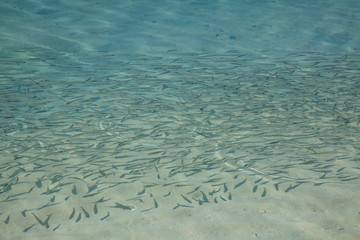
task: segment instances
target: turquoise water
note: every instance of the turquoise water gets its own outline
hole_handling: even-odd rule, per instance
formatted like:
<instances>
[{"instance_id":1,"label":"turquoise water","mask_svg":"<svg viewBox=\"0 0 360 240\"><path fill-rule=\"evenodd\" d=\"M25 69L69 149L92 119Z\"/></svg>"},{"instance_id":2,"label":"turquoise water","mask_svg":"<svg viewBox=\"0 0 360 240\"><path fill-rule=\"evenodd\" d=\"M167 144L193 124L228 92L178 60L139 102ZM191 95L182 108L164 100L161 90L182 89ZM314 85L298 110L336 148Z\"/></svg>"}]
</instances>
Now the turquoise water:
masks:
<instances>
[{"instance_id":1,"label":"turquoise water","mask_svg":"<svg viewBox=\"0 0 360 240\"><path fill-rule=\"evenodd\" d=\"M317 3L310 1L250 1L127 1L60 1L56 4L43 1L3 1L0 6L0 228L3 239L67 239L78 238L89 239L89 235L105 228L114 235L101 234L97 236L116 239L115 234L122 234L116 224L120 221L127 228L127 239L140 239L133 222L126 226L126 216L138 223L145 233L163 230L162 224L146 224L139 219L158 216L168 222L172 230L156 237L166 239L176 232L176 222L185 213L194 217L214 214L213 207L242 209L245 203L253 203L246 211L282 201L288 204L280 210L287 211L286 222L314 222L314 230L285 224L280 228L270 223L279 216L253 220L251 227L242 230L245 238L280 239L331 239L339 236L355 239L359 224L358 204L360 175L360 100L359 3L355 1L329 1ZM196 219L193 228L205 227L189 238L190 230L177 232L179 239L220 239L222 232L209 234L212 225L204 225ZM237 224L245 219L224 210L223 215L231 219L232 227L225 228L229 239L238 239ZM293 209L303 197L306 209L322 214L317 218L311 215L299 216ZM272 235L266 230L251 230L265 221L269 229L284 231L284 236ZM338 203L348 202L345 220ZM330 202L320 210L312 205L323 205L323 198ZM217 218L213 226L223 226L223 218ZM333 225L323 226L323 217ZM83 229L80 234L72 232L78 227Z\"/></svg>"}]
</instances>

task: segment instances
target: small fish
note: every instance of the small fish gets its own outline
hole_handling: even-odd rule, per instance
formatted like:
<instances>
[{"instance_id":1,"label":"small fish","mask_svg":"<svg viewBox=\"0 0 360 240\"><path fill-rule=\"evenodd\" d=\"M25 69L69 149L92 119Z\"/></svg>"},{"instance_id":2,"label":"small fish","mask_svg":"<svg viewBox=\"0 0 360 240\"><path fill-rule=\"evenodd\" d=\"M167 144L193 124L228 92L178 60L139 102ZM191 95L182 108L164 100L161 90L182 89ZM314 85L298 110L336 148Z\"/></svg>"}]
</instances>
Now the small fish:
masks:
<instances>
[{"instance_id":1,"label":"small fish","mask_svg":"<svg viewBox=\"0 0 360 240\"><path fill-rule=\"evenodd\" d=\"M178 209L176 208L180 207L193 208L193 206L184 205L177 203L177 206L174 207L173 210Z\"/></svg>"},{"instance_id":2,"label":"small fish","mask_svg":"<svg viewBox=\"0 0 360 240\"><path fill-rule=\"evenodd\" d=\"M314 186L319 186L327 183L331 183L329 182L323 182L321 183L314 183Z\"/></svg>"},{"instance_id":3,"label":"small fish","mask_svg":"<svg viewBox=\"0 0 360 240\"><path fill-rule=\"evenodd\" d=\"M290 190L294 188L290 183L289 187L285 190L286 193L290 191Z\"/></svg>"},{"instance_id":4,"label":"small fish","mask_svg":"<svg viewBox=\"0 0 360 240\"><path fill-rule=\"evenodd\" d=\"M245 178L243 181L235 185L233 189L235 189L242 185L246 182L247 179Z\"/></svg>"},{"instance_id":5,"label":"small fish","mask_svg":"<svg viewBox=\"0 0 360 240\"><path fill-rule=\"evenodd\" d=\"M261 182L263 178L261 178L257 180L254 182L256 184L260 182L260 180Z\"/></svg>"},{"instance_id":6,"label":"small fish","mask_svg":"<svg viewBox=\"0 0 360 240\"><path fill-rule=\"evenodd\" d=\"M101 192L93 192L95 193L83 195L84 198L91 197L92 197L99 194Z\"/></svg>"},{"instance_id":7,"label":"small fish","mask_svg":"<svg viewBox=\"0 0 360 240\"><path fill-rule=\"evenodd\" d=\"M56 231L61 225L60 223L59 225L55 227L52 231Z\"/></svg>"},{"instance_id":8,"label":"small fish","mask_svg":"<svg viewBox=\"0 0 360 240\"><path fill-rule=\"evenodd\" d=\"M167 197L171 195L171 191L169 191L169 193L163 196L166 197Z\"/></svg>"},{"instance_id":9,"label":"small fish","mask_svg":"<svg viewBox=\"0 0 360 240\"><path fill-rule=\"evenodd\" d=\"M39 223L40 225L45 226L45 224L42 220L41 222L41 218L40 220L34 213L32 213L35 218Z\"/></svg>"},{"instance_id":10,"label":"small fish","mask_svg":"<svg viewBox=\"0 0 360 240\"><path fill-rule=\"evenodd\" d=\"M95 215L96 213L97 215L98 211L97 204L95 202L93 210Z\"/></svg>"},{"instance_id":11,"label":"small fish","mask_svg":"<svg viewBox=\"0 0 360 240\"><path fill-rule=\"evenodd\" d=\"M157 75L158 76L165 74L170 73L170 71L166 71L164 72L163 72Z\"/></svg>"},{"instance_id":12,"label":"small fish","mask_svg":"<svg viewBox=\"0 0 360 240\"><path fill-rule=\"evenodd\" d=\"M50 213L47 218L46 218L44 222L44 226L47 228L49 228L49 222L51 215Z\"/></svg>"},{"instance_id":13,"label":"small fish","mask_svg":"<svg viewBox=\"0 0 360 240\"><path fill-rule=\"evenodd\" d=\"M226 199L221 196L220 195L220 199L224 201L228 201Z\"/></svg>"},{"instance_id":14,"label":"small fish","mask_svg":"<svg viewBox=\"0 0 360 240\"><path fill-rule=\"evenodd\" d=\"M254 194L257 190L258 186L256 184L253 188L253 192Z\"/></svg>"},{"instance_id":15,"label":"small fish","mask_svg":"<svg viewBox=\"0 0 360 240\"><path fill-rule=\"evenodd\" d=\"M341 181L349 181L354 180L359 178L359 176L355 176L357 177L349 177L341 179Z\"/></svg>"},{"instance_id":16,"label":"small fish","mask_svg":"<svg viewBox=\"0 0 360 240\"><path fill-rule=\"evenodd\" d=\"M69 220L71 220L75 215L75 208L73 208L73 210L70 216L69 215Z\"/></svg>"},{"instance_id":17,"label":"small fish","mask_svg":"<svg viewBox=\"0 0 360 240\"><path fill-rule=\"evenodd\" d=\"M55 200L55 195L49 200L52 202L56 201Z\"/></svg>"},{"instance_id":18,"label":"small fish","mask_svg":"<svg viewBox=\"0 0 360 240\"><path fill-rule=\"evenodd\" d=\"M265 197L266 195L266 188L264 188L263 192L261 196L261 197Z\"/></svg>"},{"instance_id":19,"label":"small fish","mask_svg":"<svg viewBox=\"0 0 360 240\"><path fill-rule=\"evenodd\" d=\"M197 191L200 187L199 185L198 187L197 187L193 190L192 191L187 193L187 195L191 194Z\"/></svg>"},{"instance_id":20,"label":"small fish","mask_svg":"<svg viewBox=\"0 0 360 240\"><path fill-rule=\"evenodd\" d=\"M25 218L26 216L26 214L27 210L26 209L22 211L21 213Z\"/></svg>"},{"instance_id":21,"label":"small fish","mask_svg":"<svg viewBox=\"0 0 360 240\"><path fill-rule=\"evenodd\" d=\"M222 189L219 188L214 190L210 192L209 191L209 195L212 195L220 191Z\"/></svg>"},{"instance_id":22,"label":"small fish","mask_svg":"<svg viewBox=\"0 0 360 240\"><path fill-rule=\"evenodd\" d=\"M260 185L264 185L270 182L269 180L267 181L263 181L265 182L260 183Z\"/></svg>"},{"instance_id":23,"label":"small fish","mask_svg":"<svg viewBox=\"0 0 360 240\"><path fill-rule=\"evenodd\" d=\"M100 219L101 220L103 220L110 216L109 212L108 211L107 215Z\"/></svg>"},{"instance_id":24,"label":"small fish","mask_svg":"<svg viewBox=\"0 0 360 240\"><path fill-rule=\"evenodd\" d=\"M74 185L72 190L72 194L75 195L77 195L77 192L76 185Z\"/></svg>"},{"instance_id":25,"label":"small fish","mask_svg":"<svg viewBox=\"0 0 360 240\"><path fill-rule=\"evenodd\" d=\"M80 221L82 216L82 213L80 212L75 222L76 222L76 223Z\"/></svg>"},{"instance_id":26,"label":"small fish","mask_svg":"<svg viewBox=\"0 0 360 240\"><path fill-rule=\"evenodd\" d=\"M206 196L204 192L202 191L201 191L203 198L204 203L205 202L209 202L209 201Z\"/></svg>"},{"instance_id":27,"label":"small fish","mask_svg":"<svg viewBox=\"0 0 360 240\"><path fill-rule=\"evenodd\" d=\"M228 190L228 189L225 183L223 184L224 188L224 192L225 194Z\"/></svg>"},{"instance_id":28,"label":"small fish","mask_svg":"<svg viewBox=\"0 0 360 240\"><path fill-rule=\"evenodd\" d=\"M157 208L158 208L158 204L156 200L154 198L154 207Z\"/></svg>"},{"instance_id":29,"label":"small fish","mask_svg":"<svg viewBox=\"0 0 360 240\"><path fill-rule=\"evenodd\" d=\"M110 199L105 200L103 196L102 198L96 201L96 203L99 203L104 202L110 200Z\"/></svg>"},{"instance_id":30,"label":"small fish","mask_svg":"<svg viewBox=\"0 0 360 240\"><path fill-rule=\"evenodd\" d=\"M216 182L222 179L220 178L214 178L210 179L206 181L202 182L205 183L211 183Z\"/></svg>"},{"instance_id":31,"label":"small fish","mask_svg":"<svg viewBox=\"0 0 360 240\"><path fill-rule=\"evenodd\" d=\"M57 186L52 189L48 189L50 188L48 186L46 192L41 193L41 195L48 195L61 191L62 188L56 189L57 187Z\"/></svg>"},{"instance_id":32,"label":"small fish","mask_svg":"<svg viewBox=\"0 0 360 240\"><path fill-rule=\"evenodd\" d=\"M138 195L141 195L145 193L145 186L141 192L138 192Z\"/></svg>"},{"instance_id":33,"label":"small fish","mask_svg":"<svg viewBox=\"0 0 360 240\"><path fill-rule=\"evenodd\" d=\"M191 204L192 204L192 201L184 196L184 195L181 194L181 195L185 201L186 201Z\"/></svg>"},{"instance_id":34,"label":"small fish","mask_svg":"<svg viewBox=\"0 0 360 240\"><path fill-rule=\"evenodd\" d=\"M123 205L118 203L114 203L117 205L111 207L114 208L119 208L125 210L133 210L136 208L132 206Z\"/></svg>"},{"instance_id":35,"label":"small fish","mask_svg":"<svg viewBox=\"0 0 360 240\"><path fill-rule=\"evenodd\" d=\"M32 186L28 192L29 193L31 193L35 186L33 186L33 188Z\"/></svg>"},{"instance_id":36,"label":"small fish","mask_svg":"<svg viewBox=\"0 0 360 240\"><path fill-rule=\"evenodd\" d=\"M277 184L274 184L274 186L277 192L279 189L279 183L275 183Z\"/></svg>"},{"instance_id":37,"label":"small fish","mask_svg":"<svg viewBox=\"0 0 360 240\"><path fill-rule=\"evenodd\" d=\"M228 196L228 200L232 200L232 196L230 192L229 192Z\"/></svg>"},{"instance_id":38,"label":"small fish","mask_svg":"<svg viewBox=\"0 0 360 240\"><path fill-rule=\"evenodd\" d=\"M90 216L90 215L82 206L81 209L82 209L84 213L86 218L89 218Z\"/></svg>"},{"instance_id":39,"label":"small fish","mask_svg":"<svg viewBox=\"0 0 360 240\"><path fill-rule=\"evenodd\" d=\"M34 224L28 227L23 230L24 233L28 231L34 226L36 225Z\"/></svg>"},{"instance_id":40,"label":"small fish","mask_svg":"<svg viewBox=\"0 0 360 240\"><path fill-rule=\"evenodd\" d=\"M93 192L91 191L95 190L98 186L99 179L97 182L92 185L93 186L88 187L88 193Z\"/></svg>"},{"instance_id":41,"label":"small fish","mask_svg":"<svg viewBox=\"0 0 360 240\"><path fill-rule=\"evenodd\" d=\"M99 169L99 173L100 173L102 177L106 176L106 174L103 170Z\"/></svg>"},{"instance_id":42,"label":"small fish","mask_svg":"<svg viewBox=\"0 0 360 240\"><path fill-rule=\"evenodd\" d=\"M41 188L42 187L42 183L40 178L38 178L38 179L35 183L38 188Z\"/></svg>"},{"instance_id":43,"label":"small fish","mask_svg":"<svg viewBox=\"0 0 360 240\"><path fill-rule=\"evenodd\" d=\"M50 202L46 204L41 207L37 208L37 210L40 210L44 208L59 204L60 203L50 203Z\"/></svg>"},{"instance_id":44,"label":"small fish","mask_svg":"<svg viewBox=\"0 0 360 240\"><path fill-rule=\"evenodd\" d=\"M54 177L49 180L52 180L51 184L53 184L61 180L62 178L63 180L63 176L61 175L55 175Z\"/></svg>"},{"instance_id":45,"label":"small fish","mask_svg":"<svg viewBox=\"0 0 360 240\"><path fill-rule=\"evenodd\" d=\"M8 224L10 220L10 216L8 215L4 222L6 224Z\"/></svg>"}]
</instances>

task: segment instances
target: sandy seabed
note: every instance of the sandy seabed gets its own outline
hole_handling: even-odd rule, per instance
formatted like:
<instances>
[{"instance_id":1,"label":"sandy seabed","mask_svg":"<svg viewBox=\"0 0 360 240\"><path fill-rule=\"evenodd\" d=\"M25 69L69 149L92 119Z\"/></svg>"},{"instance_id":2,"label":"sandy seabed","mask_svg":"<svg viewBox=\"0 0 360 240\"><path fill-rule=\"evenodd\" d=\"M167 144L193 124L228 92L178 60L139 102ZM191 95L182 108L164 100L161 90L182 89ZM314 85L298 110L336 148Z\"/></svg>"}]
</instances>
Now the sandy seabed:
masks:
<instances>
[{"instance_id":1,"label":"sandy seabed","mask_svg":"<svg viewBox=\"0 0 360 240\"><path fill-rule=\"evenodd\" d=\"M77 223L70 221L62 226L55 232L38 224L26 234L18 232L15 225L4 228L1 235L1 239L123 239L240 239L357 239L359 235L359 211L354 211L351 206L358 206L359 192L359 187L354 185L345 189L340 186L330 186L320 189L313 188L309 189L304 188L292 193L276 192L270 191L268 198L262 198L258 195L239 197L223 203L206 205L193 209L178 209L174 210L163 208L156 211L143 213L123 210L111 211L111 218L100 222L92 216Z\"/></svg>"}]
</instances>

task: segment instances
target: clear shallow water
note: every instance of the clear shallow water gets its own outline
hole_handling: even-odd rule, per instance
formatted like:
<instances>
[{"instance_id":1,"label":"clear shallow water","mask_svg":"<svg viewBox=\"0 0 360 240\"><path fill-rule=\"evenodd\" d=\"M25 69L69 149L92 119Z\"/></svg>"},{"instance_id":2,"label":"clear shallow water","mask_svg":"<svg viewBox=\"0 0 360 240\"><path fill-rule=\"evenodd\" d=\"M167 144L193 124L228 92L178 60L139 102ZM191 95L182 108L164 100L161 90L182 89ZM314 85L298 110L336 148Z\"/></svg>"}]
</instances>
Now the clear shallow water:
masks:
<instances>
[{"instance_id":1,"label":"clear shallow water","mask_svg":"<svg viewBox=\"0 0 360 240\"><path fill-rule=\"evenodd\" d=\"M149 5L113 1L83 5L80 1L76 6L64 1L57 6L47 6L34 0L26 4L6 3L2 8L7 20L2 24L1 77L0 90L1 156L0 201L2 222L0 226L6 236L38 232L64 234L68 226L90 221L110 225L119 210L145 216L150 212L166 213L186 210L194 212L218 204L226 205L239 199L259 199L271 202L278 195L288 197L291 204L293 197L334 186L352 189L359 184L359 63L358 42L354 30L358 20L351 12L358 7L349 1L340 6L335 3L317 14L305 10L316 7L305 3L290 6L284 2L263 5L249 1L232 8L228 1L215 6L198 2L168 2L165 7L156 2ZM274 13L284 12L286 8L285 19L268 21ZM332 27L318 21L320 17L330 19ZM298 13L303 19L294 20L293 13ZM314 28L308 29L308 23L314 23ZM340 18L343 25L335 25ZM296 24L298 31L290 31Z\"/></svg>"}]
</instances>

